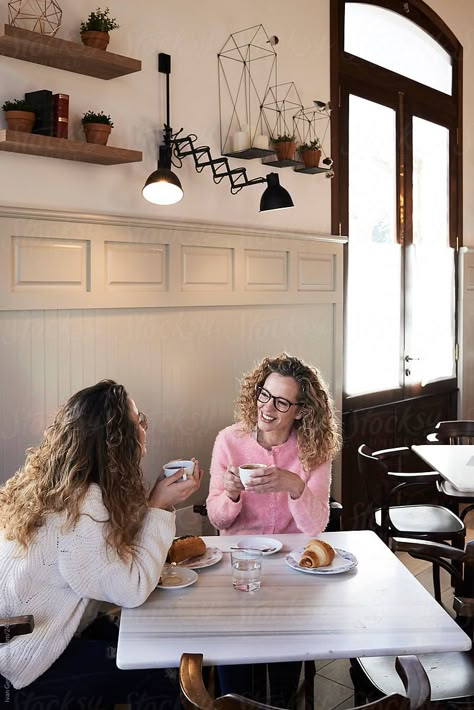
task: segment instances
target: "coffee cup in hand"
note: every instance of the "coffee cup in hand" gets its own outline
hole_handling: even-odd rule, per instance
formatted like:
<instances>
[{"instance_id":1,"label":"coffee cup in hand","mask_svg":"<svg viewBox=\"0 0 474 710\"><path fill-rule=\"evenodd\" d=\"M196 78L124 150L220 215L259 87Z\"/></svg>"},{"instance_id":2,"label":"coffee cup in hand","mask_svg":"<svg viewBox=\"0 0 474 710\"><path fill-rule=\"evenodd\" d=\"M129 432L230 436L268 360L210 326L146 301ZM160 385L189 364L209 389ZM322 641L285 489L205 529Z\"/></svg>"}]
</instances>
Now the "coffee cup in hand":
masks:
<instances>
[{"instance_id":1,"label":"coffee cup in hand","mask_svg":"<svg viewBox=\"0 0 474 710\"><path fill-rule=\"evenodd\" d=\"M194 471L194 462L190 460L174 460L169 462L163 466L164 475L167 477L174 475L179 469L183 469L183 476L177 481L186 480L193 475Z\"/></svg>"},{"instance_id":2,"label":"coffee cup in hand","mask_svg":"<svg viewBox=\"0 0 474 710\"><path fill-rule=\"evenodd\" d=\"M266 464L246 464L239 467L239 476L242 484L243 484L245 488L252 477L252 474L262 469L266 468Z\"/></svg>"}]
</instances>

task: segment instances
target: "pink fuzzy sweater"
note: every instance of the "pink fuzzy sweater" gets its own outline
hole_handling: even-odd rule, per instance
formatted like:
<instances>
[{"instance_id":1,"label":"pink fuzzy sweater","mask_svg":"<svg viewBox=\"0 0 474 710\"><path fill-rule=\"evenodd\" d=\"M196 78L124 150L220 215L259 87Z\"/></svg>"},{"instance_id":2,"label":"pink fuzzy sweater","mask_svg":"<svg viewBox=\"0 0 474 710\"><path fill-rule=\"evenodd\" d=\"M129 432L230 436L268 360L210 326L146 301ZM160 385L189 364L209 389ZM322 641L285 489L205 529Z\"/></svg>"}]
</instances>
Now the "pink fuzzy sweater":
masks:
<instances>
[{"instance_id":1,"label":"pink fuzzy sweater","mask_svg":"<svg viewBox=\"0 0 474 710\"><path fill-rule=\"evenodd\" d=\"M316 468L307 472L302 469L297 452L295 432L291 433L289 439L284 443L268 450L261 446L253 436L242 432L239 424L234 424L219 432L214 445L210 470L211 476L207 507L208 516L212 524L224 534L277 534L302 532L309 535L318 535L327 525L329 513L329 496L331 473L331 462L327 461ZM238 502L233 502L227 495L223 486L223 474L229 465L238 466L247 463L262 463L268 466L273 465L297 474L306 483L305 488L300 498L293 500L287 492L260 494L243 491Z\"/></svg>"}]
</instances>

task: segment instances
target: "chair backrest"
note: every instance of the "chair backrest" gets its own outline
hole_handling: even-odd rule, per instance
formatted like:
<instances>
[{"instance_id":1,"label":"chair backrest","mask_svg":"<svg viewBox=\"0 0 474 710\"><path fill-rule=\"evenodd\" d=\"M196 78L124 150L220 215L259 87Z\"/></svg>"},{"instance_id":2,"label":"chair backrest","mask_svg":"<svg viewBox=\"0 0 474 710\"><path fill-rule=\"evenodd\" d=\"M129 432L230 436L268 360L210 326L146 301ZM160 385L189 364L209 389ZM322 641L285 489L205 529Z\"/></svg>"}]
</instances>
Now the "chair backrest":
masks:
<instances>
[{"instance_id":1,"label":"chair backrest","mask_svg":"<svg viewBox=\"0 0 474 710\"><path fill-rule=\"evenodd\" d=\"M474 444L474 420L447 420L438 422L432 435L428 435L428 440L438 443L443 444L459 445L466 444Z\"/></svg>"},{"instance_id":2,"label":"chair backrest","mask_svg":"<svg viewBox=\"0 0 474 710\"><path fill-rule=\"evenodd\" d=\"M392 541L394 551L405 552L409 553L412 557L425 560L444 568L451 576L454 589L454 608L458 617L462 618L466 633L472 635L474 620L474 540L468 542L464 550L442 543L426 540L394 537Z\"/></svg>"},{"instance_id":3,"label":"chair backrest","mask_svg":"<svg viewBox=\"0 0 474 710\"><path fill-rule=\"evenodd\" d=\"M204 684L202 676L202 654L192 654L184 653L181 657L179 676L183 707L195 710L271 710L272 706L257 702L231 693L214 700L209 694ZM406 656L397 658L396 667L406 690L406 696L392 694L370 704L358 706L359 710L365 709L370 710L417 710L427 705L430 697L430 687L427 675L416 656Z\"/></svg>"},{"instance_id":4,"label":"chair backrest","mask_svg":"<svg viewBox=\"0 0 474 710\"><path fill-rule=\"evenodd\" d=\"M368 509L372 511L376 508L382 507L388 501L389 495L395 484L388 478L388 469L384 462L375 456L372 451L366 444L362 444L358 450L358 467L365 487Z\"/></svg>"},{"instance_id":5,"label":"chair backrest","mask_svg":"<svg viewBox=\"0 0 474 710\"><path fill-rule=\"evenodd\" d=\"M0 643L6 643L16 636L21 635L28 634L32 632L34 628L34 619L32 615L22 615L24 616L8 617L0 617Z\"/></svg>"}]
</instances>

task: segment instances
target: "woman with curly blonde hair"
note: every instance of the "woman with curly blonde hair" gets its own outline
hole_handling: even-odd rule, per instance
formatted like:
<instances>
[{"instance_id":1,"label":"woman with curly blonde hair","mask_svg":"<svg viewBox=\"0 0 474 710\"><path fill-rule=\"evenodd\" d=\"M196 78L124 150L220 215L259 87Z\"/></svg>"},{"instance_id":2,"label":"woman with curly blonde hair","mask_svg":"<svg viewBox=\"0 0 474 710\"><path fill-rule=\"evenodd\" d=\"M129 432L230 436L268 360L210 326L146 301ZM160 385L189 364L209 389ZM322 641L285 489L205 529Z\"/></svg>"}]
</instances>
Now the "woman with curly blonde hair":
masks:
<instances>
[{"instance_id":1,"label":"woman with curly blonde hair","mask_svg":"<svg viewBox=\"0 0 474 710\"><path fill-rule=\"evenodd\" d=\"M340 442L332 404L325 384L317 369L290 355L284 353L276 357L267 357L252 371L243 376L236 408L237 423L221 431L215 441L211 465L211 478L207 509L210 520L223 534L260 534L304 532L309 535L318 535L328 523L331 462L339 450ZM250 463L264 464L265 468L253 473L245 488L239 479L238 466Z\"/></svg>"},{"instance_id":2,"label":"woman with curly blonde hair","mask_svg":"<svg viewBox=\"0 0 474 710\"><path fill-rule=\"evenodd\" d=\"M339 450L340 442L332 405L326 386L318 371L297 358L284 353L276 357L267 357L252 371L243 376L236 406L236 424L223 429L216 438L211 463L211 477L207 508L209 520L224 534L262 534L302 532L312 536L319 534L328 523L331 462ZM296 708L296 695L301 669L301 662L287 662L268 665L272 706ZM235 692L250 697L252 693L252 678L251 665L217 667L221 693ZM251 463L265 464L263 468L252 473L250 481L244 486L239 479L238 466Z\"/></svg>"},{"instance_id":3,"label":"woman with curly blonde hair","mask_svg":"<svg viewBox=\"0 0 474 710\"><path fill-rule=\"evenodd\" d=\"M32 633L0 645L0 685L9 688L10 707L25 708L31 699L48 700L48 708L61 707L64 699L70 700L69 707L101 706L105 704L131 702L133 707L148 706L150 700L165 700L169 695L169 681L162 675L145 671L119 671L114 656L118 629L97 618L99 603L103 601L126 607L139 606L157 585L175 530L174 505L183 501L198 489L202 475L196 462L193 476L181 482L182 470L157 482L148 495L143 478L140 459L145 455L147 421L123 386L110 380L104 380L73 395L59 410L39 445L28 450L25 464L0 490L0 577L2 581L0 600L0 618L32 613L35 625Z\"/></svg>"}]
</instances>

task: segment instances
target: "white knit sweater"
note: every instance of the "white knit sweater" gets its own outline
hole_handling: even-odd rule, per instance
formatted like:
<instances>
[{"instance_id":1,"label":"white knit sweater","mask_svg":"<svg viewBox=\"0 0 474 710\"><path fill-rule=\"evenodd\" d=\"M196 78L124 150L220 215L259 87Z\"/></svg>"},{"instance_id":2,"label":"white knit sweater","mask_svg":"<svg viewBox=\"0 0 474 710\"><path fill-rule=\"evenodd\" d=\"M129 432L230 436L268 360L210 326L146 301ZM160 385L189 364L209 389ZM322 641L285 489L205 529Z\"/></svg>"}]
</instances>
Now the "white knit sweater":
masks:
<instances>
[{"instance_id":1,"label":"white knit sweater","mask_svg":"<svg viewBox=\"0 0 474 710\"><path fill-rule=\"evenodd\" d=\"M24 556L16 543L5 540L0 533L0 616L34 614L35 627L32 634L16 637L7 643L0 645L0 671L17 689L28 685L48 669L63 652L78 628L90 600L107 601L125 607L135 607L144 602L158 582L166 555L175 533L175 513L152 508L147 512L142 529L135 542L132 558L124 562L106 543L104 535L108 513L103 503L100 487L92 483L83 503L78 521L72 529L63 532L64 514L51 515L37 533Z\"/></svg>"}]
</instances>

